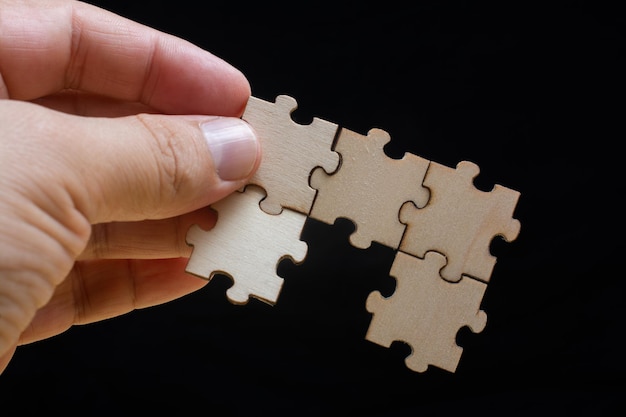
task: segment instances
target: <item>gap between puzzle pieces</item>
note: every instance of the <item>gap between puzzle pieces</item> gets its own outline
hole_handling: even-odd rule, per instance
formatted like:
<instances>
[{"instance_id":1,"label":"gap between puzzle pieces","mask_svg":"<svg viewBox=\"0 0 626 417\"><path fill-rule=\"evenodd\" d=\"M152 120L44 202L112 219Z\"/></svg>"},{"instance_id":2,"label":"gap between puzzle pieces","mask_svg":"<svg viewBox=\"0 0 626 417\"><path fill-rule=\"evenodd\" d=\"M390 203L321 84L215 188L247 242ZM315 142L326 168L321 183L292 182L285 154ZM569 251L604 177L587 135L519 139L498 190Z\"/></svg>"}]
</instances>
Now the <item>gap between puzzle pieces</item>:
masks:
<instances>
[{"instance_id":1,"label":"gap between puzzle pieces","mask_svg":"<svg viewBox=\"0 0 626 417\"><path fill-rule=\"evenodd\" d=\"M195 226L190 229L186 240L194 247L186 272L209 279L216 273L223 273L233 279L233 285L227 292L228 299L235 304L245 304L251 296L273 305L277 301L283 282L276 272L278 263L288 256L297 264L305 260L307 248L300 238L304 223L308 217L330 224L341 218L349 219L356 226L349 243L358 248L366 248L376 241L399 252L390 273L399 283L388 301L373 291L367 301L367 310L374 315L365 339L388 347L394 339L409 344L413 352L406 360L408 368L421 372L430 364L454 372L462 349L454 343L454 336L460 327L467 325L475 332L483 331L487 315L479 309L484 288L490 279L497 258L490 254L490 244L497 235L509 242L517 238L521 223L512 216L521 193L499 185L489 192L477 190L472 183L480 171L476 164L464 160L451 168L409 153L401 159L388 158L383 148L390 140L389 133L374 127L365 136L316 117L308 126L295 123L290 115L298 106L294 98L280 94L274 103L251 97L242 117L253 127L259 136L264 150L263 162L246 187L212 206L219 213L215 229L206 232ZM429 267L421 266L427 260Z\"/></svg>"}]
</instances>

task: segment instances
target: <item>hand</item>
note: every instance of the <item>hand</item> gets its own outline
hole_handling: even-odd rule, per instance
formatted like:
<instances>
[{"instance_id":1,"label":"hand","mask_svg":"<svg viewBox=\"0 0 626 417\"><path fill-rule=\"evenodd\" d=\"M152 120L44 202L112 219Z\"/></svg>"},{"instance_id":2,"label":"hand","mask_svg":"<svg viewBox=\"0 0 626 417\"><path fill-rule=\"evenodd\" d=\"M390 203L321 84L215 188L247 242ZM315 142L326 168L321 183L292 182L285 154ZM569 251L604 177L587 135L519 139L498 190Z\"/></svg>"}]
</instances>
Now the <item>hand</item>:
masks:
<instances>
[{"instance_id":1,"label":"hand","mask_svg":"<svg viewBox=\"0 0 626 417\"><path fill-rule=\"evenodd\" d=\"M261 152L254 132L240 117L251 91L245 76L224 61L187 42L87 4L74 1L0 0L0 372L5 369L17 346L59 334L75 324L90 323L177 298L206 285L206 281L183 272L191 249L184 241L187 228L195 222L208 229L216 222L207 206L241 187L257 169Z\"/></svg>"}]
</instances>

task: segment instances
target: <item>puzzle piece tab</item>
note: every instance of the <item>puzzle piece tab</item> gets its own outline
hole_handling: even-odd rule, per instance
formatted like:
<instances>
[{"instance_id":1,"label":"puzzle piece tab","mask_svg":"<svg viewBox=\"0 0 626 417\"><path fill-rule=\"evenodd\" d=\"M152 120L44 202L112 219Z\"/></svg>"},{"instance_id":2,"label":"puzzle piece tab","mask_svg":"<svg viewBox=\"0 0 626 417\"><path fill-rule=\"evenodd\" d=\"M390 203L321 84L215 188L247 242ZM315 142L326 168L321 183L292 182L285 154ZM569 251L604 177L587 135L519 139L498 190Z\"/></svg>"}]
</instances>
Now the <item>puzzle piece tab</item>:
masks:
<instances>
[{"instance_id":1,"label":"puzzle piece tab","mask_svg":"<svg viewBox=\"0 0 626 417\"><path fill-rule=\"evenodd\" d=\"M222 273L232 278L234 284L227 291L227 296L233 304L246 304L251 296L270 304L276 302L283 284L283 278L279 277L276 271L279 262L287 256L297 263L304 261L308 248L307 243L299 239L306 219L306 215L290 210L284 210L280 215L270 215L260 210L259 203L265 196L263 190L255 186L247 186L243 192L236 192L211 206L217 211L218 219L214 228L206 232L196 225L190 228L187 235L187 243L194 247L186 268L187 272L209 280L217 273Z\"/></svg>"},{"instance_id":2,"label":"puzzle piece tab","mask_svg":"<svg viewBox=\"0 0 626 417\"><path fill-rule=\"evenodd\" d=\"M405 342L411 346L412 351L405 360L407 367L417 372L425 372L430 364L451 372L455 372L463 349L456 344L456 335L461 327L467 326L475 333L481 332L486 325L487 315L480 307L487 284L465 277L457 283L451 283L441 279L438 271L446 264L445 256L435 252L429 252L421 259L398 251L389 274L397 279L396 291L386 299L378 292L371 292L366 301L366 309L374 314L366 335L366 339L388 348L395 341Z\"/></svg>"},{"instance_id":3,"label":"puzzle piece tab","mask_svg":"<svg viewBox=\"0 0 626 417\"><path fill-rule=\"evenodd\" d=\"M347 129L341 129L335 149L341 156L340 167L336 173L329 175L318 169L314 170L311 176L311 186L318 191L309 217L331 224L339 217L347 218L355 223L356 229L350 238L351 244L358 248L367 248L375 241L392 248L398 248L405 227L399 220L399 212L402 205L410 200L419 206L426 204L429 192L422 185L429 161L418 156L408 153L401 159L393 159L386 156L383 147L390 139L390 135L382 129L372 129L364 136Z\"/></svg>"},{"instance_id":4,"label":"puzzle piece tab","mask_svg":"<svg viewBox=\"0 0 626 417\"><path fill-rule=\"evenodd\" d=\"M495 236L501 236L510 242L518 236L520 229L520 222L512 217L520 192L498 185L489 192L484 192L474 187L473 180L479 173L478 165L462 160L455 169L434 162L430 163L424 182L430 193L428 204L422 208L406 205L400 210L400 221L406 224L406 230L399 249L418 257L423 257L427 251L435 251L445 254L449 262L441 271L442 278L452 282L458 281L463 274L488 282L497 259L490 252L490 244Z\"/></svg>"},{"instance_id":5,"label":"puzzle piece tab","mask_svg":"<svg viewBox=\"0 0 626 417\"><path fill-rule=\"evenodd\" d=\"M297 107L297 101L290 96L278 95L273 103L251 96L241 119L248 122L258 134L263 150L262 163L249 183L258 185L265 189L267 196L261 203L261 209L270 214L279 214L285 207L308 215L315 196L315 190L309 186L309 178L312 170L317 167L321 167L328 173L334 172L339 164L339 155L332 148L338 126L333 123L317 118L307 125L298 124L292 120L291 114Z\"/></svg>"}]
</instances>

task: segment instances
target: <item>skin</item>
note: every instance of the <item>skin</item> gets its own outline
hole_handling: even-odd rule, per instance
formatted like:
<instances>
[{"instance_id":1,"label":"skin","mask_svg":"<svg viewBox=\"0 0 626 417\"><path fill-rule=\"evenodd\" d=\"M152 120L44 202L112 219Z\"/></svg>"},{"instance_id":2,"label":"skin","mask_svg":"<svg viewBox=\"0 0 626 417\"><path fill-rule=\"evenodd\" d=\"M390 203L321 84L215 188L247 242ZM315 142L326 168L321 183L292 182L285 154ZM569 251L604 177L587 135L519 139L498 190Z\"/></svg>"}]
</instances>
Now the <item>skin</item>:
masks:
<instances>
[{"instance_id":1,"label":"skin","mask_svg":"<svg viewBox=\"0 0 626 417\"><path fill-rule=\"evenodd\" d=\"M244 185L259 164L245 177L226 181L219 176L198 124L215 116L240 117L251 91L244 74L219 58L183 40L154 30L88 4L69 0L0 0L0 372L5 369L18 346L57 335L74 325L94 322L178 298L202 287L206 282L183 272L191 249L185 242L186 231L194 222L207 229L213 226L216 218L207 206Z\"/></svg>"}]
</instances>

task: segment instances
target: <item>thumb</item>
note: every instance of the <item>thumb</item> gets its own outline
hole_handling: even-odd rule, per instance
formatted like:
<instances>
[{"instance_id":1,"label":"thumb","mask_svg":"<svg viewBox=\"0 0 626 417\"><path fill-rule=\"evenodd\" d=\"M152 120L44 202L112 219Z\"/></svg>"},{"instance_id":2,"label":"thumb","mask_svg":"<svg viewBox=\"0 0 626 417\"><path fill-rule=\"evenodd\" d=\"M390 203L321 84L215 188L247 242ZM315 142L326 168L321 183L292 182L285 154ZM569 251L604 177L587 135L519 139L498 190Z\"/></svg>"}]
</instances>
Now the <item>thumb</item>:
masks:
<instances>
[{"instance_id":1,"label":"thumb","mask_svg":"<svg viewBox=\"0 0 626 417\"><path fill-rule=\"evenodd\" d=\"M244 121L236 117L198 116L171 116L142 114L117 119L99 118L80 118L75 116L63 115L57 128L64 132L67 152L64 158L66 183L73 185L68 190L75 190L73 197L77 207L92 224L110 221L127 221L171 217L211 204L244 185L257 168L260 161L260 145L253 129Z\"/></svg>"},{"instance_id":2,"label":"thumb","mask_svg":"<svg viewBox=\"0 0 626 417\"><path fill-rule=\"evenodd\" d=\"M139 115L117 118L87 118L54 111L35 104L0 99L0 255L0 371L6 364L22 331L26 328L37 310L49 300L54 289L70 272L76 256L84 249L92 224L113 221L126 221L172 217L210 204L243 186L256 169L260 161L260 145L252 128L238 117Z\"/></svg>"}]
</instances>

